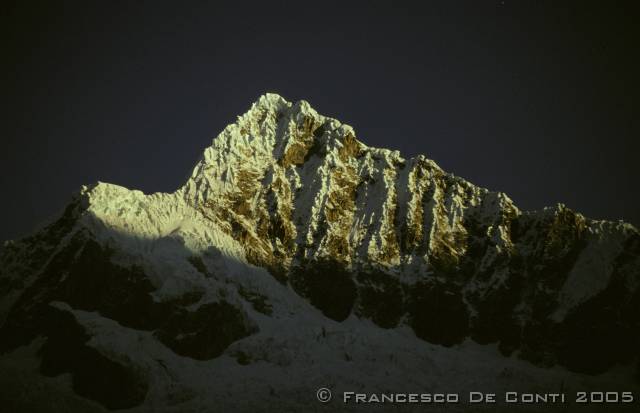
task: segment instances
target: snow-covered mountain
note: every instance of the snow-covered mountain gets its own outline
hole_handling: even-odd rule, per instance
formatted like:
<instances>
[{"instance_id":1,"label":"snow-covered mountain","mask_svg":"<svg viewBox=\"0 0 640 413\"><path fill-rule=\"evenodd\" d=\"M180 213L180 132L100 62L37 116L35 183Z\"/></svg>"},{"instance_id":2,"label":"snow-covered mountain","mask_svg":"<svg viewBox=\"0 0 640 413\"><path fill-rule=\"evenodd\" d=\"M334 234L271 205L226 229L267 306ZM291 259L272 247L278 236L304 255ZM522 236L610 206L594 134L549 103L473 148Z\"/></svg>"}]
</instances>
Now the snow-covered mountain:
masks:
<instances>
[{"instance_id":1,"label":"snow-covered mountain","mask_svg":"<svg viewBox=\"0 0 640 413\"><path fill-rule=\"evenodd\" d=\"M148 195L104 182L81 188L60 218L33 235L5 243L0 253L0 368L4 373L0 402L16 411L100 411L107 408L137 411L350 411L363 405L317 402L316 388L325 387L338 391L395 392L621 390L638 391L640 340L640 232L629 224L590 220L562 205L531 212L521 212L505 194L480 188L445 171L424 156L406 159L397 151L369 147L358 140L352 127L319 114L304 101L292 104L276 94L266 94L213 140L184 186L173 193ZM461 403L429 408L455 412L470 407ZM603 405L581 406L580 411L601 411ZM531 409L528 405L510 406L507 411ZM425 406L403 405L392 409L421 408Z\"/></svg>"}]
</instances>

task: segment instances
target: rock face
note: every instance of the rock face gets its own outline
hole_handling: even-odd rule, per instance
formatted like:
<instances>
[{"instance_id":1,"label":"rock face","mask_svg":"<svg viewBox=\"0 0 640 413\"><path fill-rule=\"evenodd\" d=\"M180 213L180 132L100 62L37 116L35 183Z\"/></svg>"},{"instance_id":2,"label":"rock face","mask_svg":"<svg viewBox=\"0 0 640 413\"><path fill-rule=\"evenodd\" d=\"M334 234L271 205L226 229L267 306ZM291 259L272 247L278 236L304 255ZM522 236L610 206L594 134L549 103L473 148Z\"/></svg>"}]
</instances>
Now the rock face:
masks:
<instances>
[{"instance_id":1,"label":"rock face","mask_svg":"<svg viewBox=\"0 0 640 413\"><path fill-rule=\"evenodd\" d=\"M72 392L110 409L172 406L182 412L208 403L203 378L224 385L228 395L241 390L238 383L259 371L244 370L261 363L270 366L273 386L268 394L252 397L263 406L314 403L309 380L284 388L301 393L286 402L275 387L282 371L297 372L339 356L353 365L356 350L374 360L407 347L453 353L469 343L495 344L503 356L517 355L519 369L542 371L556 364L574 373L593 375L638 362L640 343L640 233L629 224L590 220L562 205L531 212L521 212L505 194L488 191L446 172L424 156L405 160L397 151L369 147L357 140L351 127L316 113L307 102L289 103L278 95L266 94L213 141L183 187L171 194L147 194L104 183L82 188L59 219L32 236L6 243L0 253L0 350L7 359L30 348L41 374L52 378L70 372ZM361 360L358 371L335 378L331 365L317 374L374 388L390 380L360 371L368 364ZM413 374L410 358L425 356L421 352L383 362L402 375ZM358 343L353 335L379 339L388 345ZM306 355L300 346L318 347L318 357ZM326 338L332 334L344 337L340 345ZM416 383L436 377L415 375Z\"/></svg>"}]
</instances>

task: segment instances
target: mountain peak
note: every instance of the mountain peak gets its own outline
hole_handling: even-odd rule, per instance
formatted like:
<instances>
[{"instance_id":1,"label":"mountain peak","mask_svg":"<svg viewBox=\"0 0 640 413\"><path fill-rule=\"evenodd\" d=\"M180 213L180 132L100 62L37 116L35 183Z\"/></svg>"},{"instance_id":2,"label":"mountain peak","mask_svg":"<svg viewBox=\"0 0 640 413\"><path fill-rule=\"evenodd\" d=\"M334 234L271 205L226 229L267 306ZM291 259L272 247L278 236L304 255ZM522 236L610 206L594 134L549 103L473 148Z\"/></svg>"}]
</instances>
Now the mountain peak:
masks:
<instances>
[{"instance_id":1,"label":"mountain peak","mask_svg":"<svg viewBox=\"0 0 640 413\"><path fill-rule=\"evenodd\" d=\"M250 109L222 131L205 150L202 160L195 168L191 178L198 181L197 187L202 188L202 183L211 188L219 184L228 182L234 184L233 178L238 170L251 170L250 176L256 174L264 177L271 166L283 171L300 167L313 157L325 159L330 163L346 162L348 157L358 155L366 146L357 140L353 128L335 119L323 116L313 109L309 103L303 100L292 103L276 94L266 93L254 102Z\"/></svg>"},{"instance_id":2,"label":"mountain peak","mask_svg":"<svg viewBox=\"0 0 640 413\"><path fill-rule=\"evenodd\" d=\"M252 132L259 132L253 136L263 134L264 128L283 129L281 134L275 131L275 142L280 142L282 138L291 138L294 134L293 138L322 138L323 132L327 130L337 130L344 135L348 133L355 136L352 126L344 124L336 119L321 115L305 99L294 102L288 100L276 93L265 93L254 102L246 113L238 117L237 123L227 126L233 129L238 129L241 137ZM322 144L328 143L330 139L316 139ZM308 136L299 136L305 133L313 133Z\"/></svg>"},{"instance_id":3,"label":"mountain peak","mask_svg":"<svg viewBox=\"0 0 640 413\"><path fill-rule=\"evenodd\" d=\"M307 113L312 112L317 115L317 113L311 106L309 102L305 100L301 100L294 102L288 100L277 93L268 92L259 96L259 97L251 106L250 112L255 109L262 110L285 110L289 108L293 109L294 112L303 112Z\"/></svg>"},{"instance_id":4,"label":"mountain peak","mask_svg":"<svg viewBox=\"0 0 640 413\"><path fill-rule=\"evenodd\" d=\"M292 106L292 103L288 101L283 97L276 93L271 93L267 92L259 96L257 100L253 102L248 112L256 111L273 110L271 109L280 110Z\"/></svg>"},{"instance_id":5,"label":"mountain peak","mask_svg":"<svg viewBox=\"0 0 640 413\"><path fill-rule=\"evenodd\" d=\"M276 94L265 94L213 140L184 186L173 193L149 194L102 182L83 188L59 219L32 236L0 247L0 352L32 357L44 375L71 374L74 391L111 409L168 405L181 411L202 411L199 400L209 397L212 405L243 398L254 404L247 411L264 410L266 396L277 390L278 403L295 394L302 403L269 410L306 410L321 376L338 387L389 390L390 370L421 388L453 370L450 383L459 384L461 370L482 384L493 373L506 389L513 390L513 377L536 377L551 390L572 377L561 369L545 370L556 363L578 373L597 374L638 359L640 314L640 234L631 226L590 220L563 205L522 213L505 194L486 190L442 170L424 155L404 160L398 151L369 147L357 140L352 127L318 113L305 101L291 103ZM516 357L477 363L477 353L464 353L474 343L494 343L503 355ZM272 387L255 390L253 383L264 383L265 368L278 373ZM388 358L393 370L380 369L375 362ZM487 366L487 371L468 370L469 365ZM593 381L596 389L615 387ZM292 385L291 371L301 380ZM575 383L584 383L583 376L575 375Z\"/></svg>"}]
</instances>

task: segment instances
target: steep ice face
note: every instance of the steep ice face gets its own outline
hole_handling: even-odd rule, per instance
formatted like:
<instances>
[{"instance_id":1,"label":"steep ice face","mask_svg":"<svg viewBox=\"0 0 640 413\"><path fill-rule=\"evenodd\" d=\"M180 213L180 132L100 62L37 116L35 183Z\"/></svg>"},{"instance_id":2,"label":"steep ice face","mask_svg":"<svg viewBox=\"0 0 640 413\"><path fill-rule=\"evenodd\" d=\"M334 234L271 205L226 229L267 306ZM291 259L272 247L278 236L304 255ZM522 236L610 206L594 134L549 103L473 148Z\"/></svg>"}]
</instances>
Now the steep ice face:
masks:
<instances>
[{"instance_id":1,"label":"steep ice face","mask_svg":"<svg viewBox=\"0 0 640 413\"><path fill-rule=\"evenodd\" d=\"M267 394L250 393L255 405L274 402L271 391L258 383L267 370L280 390L295 401L281 407L302 406L309 386L318 384L308 377L295 385L289 379L313 371L313 377L380 390L413 376L416 389L426 382L458 382L459 375L441 373L454 364L461 371L479 355L470 342L495 345L502 355L518 354L525 362L485 354L471 383L480 383L496 363L543 384L553 375L541 369L558 364L578 373L601 373L637 358L640 345L640 233L629 224L590 220L562 205L531 212L520 211L505 194L481 188L445 171L423 155L405 160L399 152L365 146L350 126L317 113L307 102L290 103L276 94L266 94L213 140L184 186L173 193L146 194L103 182L81 189L58 220L28 238L5 243L0 253L0 351L10 355L39 353L39 371L50 377L70 372L74 392L111 408L173 404L197 409L210 402L209 383L216 383L215 397L246 393L248 380ZM113 383L129 383L110 390L117 400L105 396L84 365L100 365ZM375 370L373 360L390 357L394 380ZM510 384L510 378L499 376L495 383ZM80 363L69 353L82 355Z\"/></svg>"}]
</instances>

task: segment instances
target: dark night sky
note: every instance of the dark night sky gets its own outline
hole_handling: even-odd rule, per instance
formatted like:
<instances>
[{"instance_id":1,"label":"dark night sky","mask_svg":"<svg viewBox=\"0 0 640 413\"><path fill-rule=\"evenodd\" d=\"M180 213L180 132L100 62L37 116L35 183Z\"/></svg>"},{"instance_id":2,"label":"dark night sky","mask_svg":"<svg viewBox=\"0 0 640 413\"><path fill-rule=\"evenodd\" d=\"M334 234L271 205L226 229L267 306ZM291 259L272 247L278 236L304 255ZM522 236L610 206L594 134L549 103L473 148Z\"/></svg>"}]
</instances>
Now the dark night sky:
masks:
<instances>
[{"instance_id":1,"label":"dark night sky","mask_svg":"<svg viewBox=\"0 0 640 413\"><path fill-rule=\"evenodd\" d=\"M577 3L504 1L432 2L341 2L266 1L256 2L181 2L160 6L158 2L63 2L2 4L0 24L3 60L1 81L0 239L18 237L58 210L81 185L101 180L147 191L172 191L181 185L211 138L242 114L261 93L274 90L290 100L307 99L319 112L353 125L360 140L370 145L399 149L406 157L424 153L448 170L486 188L507 192L522 209L535 209L561 201L593 218L623 219L640 225L639 128L636 107L639 95L638 14L623 3L599 2L597 7Z\"/></svg>"}]
</instances>

